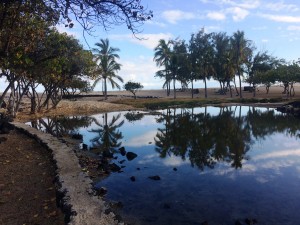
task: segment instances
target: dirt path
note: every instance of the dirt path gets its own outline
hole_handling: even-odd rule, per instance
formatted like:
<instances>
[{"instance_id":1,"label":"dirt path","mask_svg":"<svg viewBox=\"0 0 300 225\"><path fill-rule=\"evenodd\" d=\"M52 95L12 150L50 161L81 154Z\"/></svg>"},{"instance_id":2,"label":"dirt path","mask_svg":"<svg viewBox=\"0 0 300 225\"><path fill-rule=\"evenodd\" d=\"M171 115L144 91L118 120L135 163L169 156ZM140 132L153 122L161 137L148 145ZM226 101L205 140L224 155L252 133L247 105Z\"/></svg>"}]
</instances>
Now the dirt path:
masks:
<instances>
[{"instance_id":1,"label":"dirt path","mask_svg":"<svg viewBox=\"0 0 300 225\"><path fill-rule=\"evenodd\" d=\"M15 130L11 130L8 134L0 134L1 141L0 146L0 225L32 224L39 225L57 225L64 224L64 218L62 213L56 206L56 194L55 187L53 183L55 176L55 167L49 152L34 140L25 135Z\"/></svg>"}]
</instances>

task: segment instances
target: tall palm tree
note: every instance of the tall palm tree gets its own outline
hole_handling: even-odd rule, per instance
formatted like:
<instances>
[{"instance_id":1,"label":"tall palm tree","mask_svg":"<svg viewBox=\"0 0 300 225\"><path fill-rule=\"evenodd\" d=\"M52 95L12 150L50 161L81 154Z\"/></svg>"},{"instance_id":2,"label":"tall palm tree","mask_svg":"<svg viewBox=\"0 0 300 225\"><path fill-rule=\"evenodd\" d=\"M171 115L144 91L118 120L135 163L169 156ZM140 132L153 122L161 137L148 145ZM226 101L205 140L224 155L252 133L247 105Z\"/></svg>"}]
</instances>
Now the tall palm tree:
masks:
<instances>
[{"instance_id":1,"label":"tall palm tree","mask_svg":"<svg viewBox=\"0 0 300 225\"><path fill-rule=\"evenodd\" d=\"M160 71L157 75L160 77L165 77L165 81L164 86L168 87L167 88L167 93L168 97L170 93L170 89L171 77L169 72L169 68L171 56L170 41L166 42L164 39L160 39L158 45L155 47L154 51L155 51L153 60L155 61L157 66L162 67L160 66L164 66L164 71Z\"/></svg>"},{"instance_id":2,"label":"tall palm tree","mask_svg":"<svg viewBox=\"0 0 300 225\"><path fill-rule=\"evenodd\" d=\"M109 40L107 39L100 39L100 42L99 42L95 44L98 48L93 48L93 51L95 55L95 59L97 63L98 67L97 71L99 74L98 78L95 81L93 85L94 87L100 80L104 79L104 90L105 100L107 100L107 81L111 82L112 88L118 87L116 88L120 89L122 87L114 80L116 79L122 82L123 84L123 79L115 73L121 69L121 64L117 63L116 61L119 57L120 56L116 53L121 50L118 49L120 48L111 47L109 44Z\"/></svg>"},{"instance_id":3,"label":"tall palm tree","mask_svg":"<svg viewBox=\"0 0 300 225\"><path fill-rule=\"evenodd\" d=\"M245 35L243 31L239 31L238 29L238 31L234 33L231 39L233 55L236 72L239 78L239 83L240 89L239 93L241 99L242 97L242 86L241 82L242 71L241 69L242 65L246 62L247 57L247 53L249 53L249 40L245 39Z\"/></svg>"}]
</instances>

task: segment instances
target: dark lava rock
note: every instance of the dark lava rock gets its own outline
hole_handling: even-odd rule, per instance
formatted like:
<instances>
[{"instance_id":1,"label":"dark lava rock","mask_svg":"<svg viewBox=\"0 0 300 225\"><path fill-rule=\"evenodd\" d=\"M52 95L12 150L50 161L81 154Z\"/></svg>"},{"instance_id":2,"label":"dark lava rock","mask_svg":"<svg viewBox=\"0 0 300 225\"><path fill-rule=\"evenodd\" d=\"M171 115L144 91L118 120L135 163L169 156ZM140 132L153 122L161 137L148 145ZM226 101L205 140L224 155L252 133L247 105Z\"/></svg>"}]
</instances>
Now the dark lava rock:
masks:
<instances>
[{"instance_id":1,"label":"dark lava rock","mask_svg":"<svg viewBox=\"0 0 300 225\"><path fill-rule=\"evenodd\" d=\"M139 166L138 168L135 169L140 170Z\"/></svg>"},{"instance_id":2,"label":"dark lava rock","mask_svg":"<svg viewBox=\"0 0 300 225\"><path fill-rule=\"evenodd\" d=\"M103 151L103 152L102 156L106 158L113 158L113 153L112 153L109 151Z\"/></svg>"},{"instance_id":3,"label":"dark lava rock","mask_svg":"<svg viewBox=\"0 0 300 225\"><path fill-rule=\"evenodd\" d=\"M82 140L83 138L84 137L80 134L73 134L71 138L74 139L78 140Z\"/></svg>"},{"instance_id":4,"label":"dark lava rock","mask_svg":"<svg viewBox=\"0 0 300 225\"><path fill-rule=\"evenodd\" d=\"M113 163L109 165L109 169L113 172L117 172L121 170L121 167L114 163Z\"/></svg>"},{"instance_id":5,"label":"dark lava rock","mask_svg":"<svg viewBox=\"0 0 300 225\"><path fill-rule=\"evenodd\" d=\"M126 151L124 147L120 147L122 148L119 148L119 150L122 156L125 156L126 155Z\"/></svg>"},{"instance_id":6,"label":"dark lava rock","mask_svg":"<svg viewBox=\"0 0 300 225\"><path fill-rule=\"evenodd\" d=\"M82 150L87 150L88 149L88 145L83 143L82 146Z\"/></svg>"},{"instance_id":7,"label":"dark lava rock","mask_svg":"<svg viewBox=\"0 0 300 225\"><path fill-rule=\"evenodd\" d=\"M173 168L174 171L177 171L177 168Z\"/></svg>"},{"instance_id":8,"label":"dark lava rock","mask_svg":"<svg viewBox=\"0 0 300 225\"><path fill-rule=\"evenodd\" d=\"M112 209L118 209L123 208L123 203L119 201L120 202L110 202L109 205Z\"/></svg>"},{"instance_id":9,"label":"dark lava rock","mask_svg":"<svg viewBox=\"0 0 300 225\"><path fill-rule=\"evenodd\" d=\"M118 162L121 163L119 164L123 164L126 160L122 160Z\"/></svg>"},{"instance_id":10,"label":"dark lava rock","mask_svg":"<svg viewBox=\"0 0 300 225\"><path fill-rule=\"evenodd\" d=\"M131 176L130 179L132 182L135 182L136 180L135 176Z\"/></svg>"},{"instance_id":11,"label":"dark lava rock","mask_svg":"<svg viewBox=\"0 0 300 225\"><path fill-rule=\"evenodd\" d=\"M127 152L126 156L129 161L130 161L136 158L137 156L138 155L132 152Z\"/></svg>"},{"instance_id":12,"label":"dark lava rock","mask_svg":"<svg viewBox=\"0 0 300 225\"><path fill-rule=\"evenodd\" d=\"M151 176L147 177L153 180L157 180L155 181L160 180L161 180L160 176L156 175L155 176Z\"/></svg>"},{"instance_id":13,"label":"dark lava rock","mask_svg":"<svg viewBox=\"0 0 300 225\"><path fill-rule=\"evenodd\" d=\"M107 193L107 189L104 187L102 187L96 190L97 195L103 196Z\"/></svg>"}]
</instances>

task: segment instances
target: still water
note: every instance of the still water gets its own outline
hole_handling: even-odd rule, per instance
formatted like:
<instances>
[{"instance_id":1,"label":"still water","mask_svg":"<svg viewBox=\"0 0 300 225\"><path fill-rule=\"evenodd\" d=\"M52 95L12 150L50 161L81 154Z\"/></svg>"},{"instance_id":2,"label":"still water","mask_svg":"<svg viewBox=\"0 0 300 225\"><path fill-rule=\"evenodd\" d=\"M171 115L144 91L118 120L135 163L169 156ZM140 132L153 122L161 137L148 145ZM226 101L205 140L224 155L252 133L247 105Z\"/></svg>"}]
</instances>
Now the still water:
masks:
<instances>
[{"instance_id":1,"label":"still water","mask_svg":"<svg viewBox=\"0 0 300 225\"><path fill-rule=\"evenodd\" d=\"M104 198L109 202L121 202L123 206L116 211L125 221L131 224L154 225L185 225L200 224L206 221L211 224L247 224L246 220L263 224L300 224L300 121L293 117L282 114L272 109L234 106L221 108L211 107L188 109L170 109L151 114L143 112L120 112L95 115L90 117L75 117L52 120L54 130L48 128L50 132L59 132L78 133L83 135L83 143L87 145L90 152L107 150L111 152L115 158L110 161L121 167L121 171L111 174L103 180L94 183L96 187L106 187L108 191ZM136 153L135 157L129 159L119 151L119 147L124 147L126 152ZM38 126L49 127L50 119L37 122ZM75 122L73 127L69 121ZM158 179L149 179L154 176Z\"/></svg>"}]
</instances>

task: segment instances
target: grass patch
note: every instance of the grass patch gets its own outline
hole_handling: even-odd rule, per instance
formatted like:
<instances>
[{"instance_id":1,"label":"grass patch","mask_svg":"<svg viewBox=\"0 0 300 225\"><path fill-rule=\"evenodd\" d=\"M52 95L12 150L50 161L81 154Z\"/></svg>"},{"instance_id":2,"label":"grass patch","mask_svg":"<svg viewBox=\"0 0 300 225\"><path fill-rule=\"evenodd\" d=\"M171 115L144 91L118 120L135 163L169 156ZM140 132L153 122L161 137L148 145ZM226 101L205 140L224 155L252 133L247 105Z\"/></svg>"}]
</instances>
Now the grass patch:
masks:
<instances>
[{"instance_id":1,"label":"grass patch","mask_svg":"<svg viewBox=\"0 0 300 225\"><path fill-rule=\"evenodd\" d=\"M171 107L188 107L186 108L198 107L206 105L214 105L224 103L238 103L242 104L261 103L272 103L285 102L287 99L277 98L266 98L262 99L256 98L241 98L243 99L237 98L234 99L218 98L213 99L209 98L208 99L202 98L194 98L196 99L188 98L179 98L175 99L167 98L154 98L156 99L148 98L143 99L128 99L116 100L111 103L131 105L136 108L144 108L152 110L163 109Z\"/></svg>"}]
</instances>

